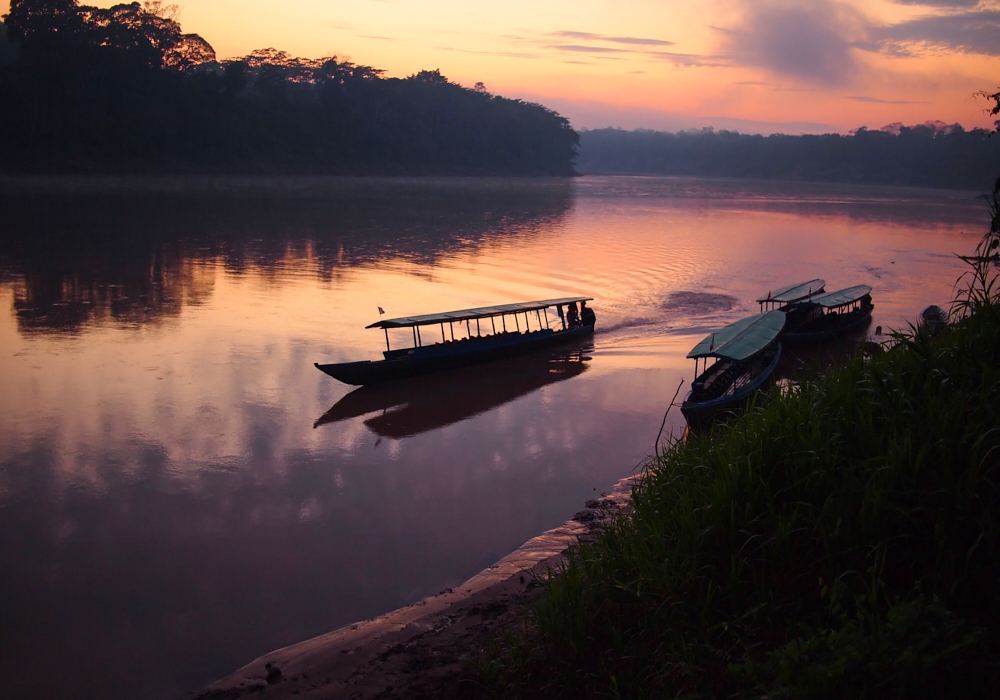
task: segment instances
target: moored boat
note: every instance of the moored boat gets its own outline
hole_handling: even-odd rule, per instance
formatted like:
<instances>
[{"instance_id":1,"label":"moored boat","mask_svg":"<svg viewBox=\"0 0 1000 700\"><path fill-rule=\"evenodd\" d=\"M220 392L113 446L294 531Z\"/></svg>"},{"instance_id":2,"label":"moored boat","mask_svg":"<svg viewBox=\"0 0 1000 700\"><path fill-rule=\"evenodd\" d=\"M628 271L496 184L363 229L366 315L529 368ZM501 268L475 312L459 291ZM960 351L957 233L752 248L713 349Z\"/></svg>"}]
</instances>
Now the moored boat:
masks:
<instances>
[{"instance_id":1,"label":"moored boat","mask_svg":"<svg viewBox=\"0 0 1000 700\"><path fill-rule=\"evenodd\" d=\"M708 425L721 415L741 410L748 399L766 383L773 373L781 357L780 337L786 322L785 314L779 310L771 310L742 319L707 336L687 354L687 358L695 360L695 378L691 390L680 408L690 426ZM704 360L705 368L699 373L699 362ZM714 359L713 364L709 365L709 359Z\"/></svg>"},{"instance_id":2,"label":"moored boat","mask_svg":"<svg viewBox=\"0 0 1000 700\"><path fill-rule=\"evenodd\" d=\"M937 305L931 305L926 308L920 313L918 321L918 328L933 336L941 332L947 326L949 313Z\"/></svg>"},{"instance_id":3,"label":"moored boat","mask_svg":"<svg viewBox=\"0 0 1000 700\"><path fill-rule=\"evenodd\" d=\"M324 364L314 363L319 370L345 383L361 385L397 379L504 358L533 350L579 339L593 333L596 315L585 304L591 297L577 296L494 306L383 320L366 327L385 330L386 346L382 360ZM412 329L413 346L394 350L390 346L389 329ZM425 344L420 329L428 326L439 326L441 340ZM550 318L549 311L556 308L556 319ZM457 337L455 331L456 323L460 329Z\"/></svg>"},{"instance_id":4,"label":"moored boat","mask_svg":"<svg viewBox=\"0 0 1000 700\"><path fill-rule=\"evenodd\" d=\"M767 295L756 300L762 312L768 310L779 309L793 303L801 301L825 292L825 279L814 279L809 281L793 284L773 291L769 291Z\"/></svg>"},{"instance_id":5,"label":"moored boat","mask_svg":"<svg viewBox=\"0 0 1000 700\"><path fill-rule=\"evenodd\" d=\"M871 297L872 288L867 285L857 285L851 287L818 295L790 304L783 308L787 318L783 341L787 344L817 342L834 338L859 328L869 323L874 306Z\"/></svg>"}]
</instances>

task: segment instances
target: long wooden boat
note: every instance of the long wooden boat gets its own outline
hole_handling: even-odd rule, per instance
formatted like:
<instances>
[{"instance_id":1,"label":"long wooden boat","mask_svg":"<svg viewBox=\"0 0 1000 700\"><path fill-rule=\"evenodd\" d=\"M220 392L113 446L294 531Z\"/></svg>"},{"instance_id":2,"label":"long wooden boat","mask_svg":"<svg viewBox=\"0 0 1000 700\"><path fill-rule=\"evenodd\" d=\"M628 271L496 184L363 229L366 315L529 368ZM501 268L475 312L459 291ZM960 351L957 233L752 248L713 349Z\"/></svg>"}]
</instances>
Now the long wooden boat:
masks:
<instances>
[{"instance_id":1,"label":"long wooden boat","mask_svg":"<svg viewBox=\"0 0 1000 700\"><path fill-rule=\"evenodd\" d=\"M695 380L680 409L690 425L696 427L708 425L721 415L741 410L747 400L765 384L772 375L781 357L780 337L786 322L786 315L780 310L771 310L742 319L707 336L687 354L687 358L695 360ZM699 372L699 365L703 360L705 368Z\"/></svg>"},{"instance_id":2,"label":"long wooden boat","mask_svg":"<svg viewBox=\"0 0 1000 700\"><path fill-rule=\"evenodd\" d=\"M594 333L595 315L584 303L592 297L578 296L493 306L384 320L366 326L385 330L386 346L382 360L326 364L314 363L319 370L345 383L363 385L409 377L508 357L537 349L580 339ZM389 341L389 329L412 329L413 347L391 349ZM420 331L426 326L438 326L442 340L426 343ZM549 311L554 307L556 311L556 319L550 318ZM456 324L460 328L457 338L455 332Z\"/></svg>"},{"instance_id":3,"label":"long wooden boat","mask_svg":"<svg viewBox=\"0 0 1000 700\"><path fill-rule=\"evenodd\" d=\"M824 292L826 282L822 279L814 279L809 281L793 284L773 291L769 291L767 295L756 300L760 305L761 312L768 310L779 309L793 303L801 301Z\"/></svg>"},{"instance_id":4,"label":"long wooden boat","mask_svg":"<svg viewBox=\"0 0 1000 700\"><path fill-rule=\"evenodd\" d=\"M783 307L787 318L783 341L788 345L823 341L837 337L859 328L869 323L874 307L871 297L872 288L867 285L858 285L812 297Z\"/></svg>"}]
</instances>

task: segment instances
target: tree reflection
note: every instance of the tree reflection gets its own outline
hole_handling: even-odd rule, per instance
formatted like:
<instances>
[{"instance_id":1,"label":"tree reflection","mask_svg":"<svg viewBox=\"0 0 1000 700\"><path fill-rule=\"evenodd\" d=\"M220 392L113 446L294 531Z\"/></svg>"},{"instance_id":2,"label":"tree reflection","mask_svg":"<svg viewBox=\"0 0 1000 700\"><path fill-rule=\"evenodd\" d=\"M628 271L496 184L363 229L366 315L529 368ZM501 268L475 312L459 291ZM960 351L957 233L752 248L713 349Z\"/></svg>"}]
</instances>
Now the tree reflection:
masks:
<instances>
[{"instance_id":1,"label":"tree reflection","mask_svg":"<svg viewBox=\"0 0 1000 700\"><path fill-rule=\"evenodd\" d=\"M204 263L222 263L229 272L240 274L249 271L279 280L282 267L308 267L324 279L335 278L347 268L404 260L432 266L443 256L478 247L493 239L532 236L559 224L572 204L572 187L567 181L493 181L337 180L314 180L298 197L268 189L220 196L137 194L133 192L0 196L0 280L12 285L19 331L24 333L80 331L89 324L145 324L178 314L185 305L200 303L213 293L213 276Z\"/></svg>"},{"instance_id":2,"label":"tree reflection","mask_svg":"<svg viewBox=\"0 0 1000 700\"><path fill-rule=\"evenodd\" d=\"M87 324L108 324L141 325L179 314L183 305L200 303L212 293L215 278L204 267L187 258L178 250L165 246L150 252L146 267L118 267L114 269L70 271L47 271L28 274L15 281L13 305L21 332L75 331Z\"/></svg>"}]
</instances>

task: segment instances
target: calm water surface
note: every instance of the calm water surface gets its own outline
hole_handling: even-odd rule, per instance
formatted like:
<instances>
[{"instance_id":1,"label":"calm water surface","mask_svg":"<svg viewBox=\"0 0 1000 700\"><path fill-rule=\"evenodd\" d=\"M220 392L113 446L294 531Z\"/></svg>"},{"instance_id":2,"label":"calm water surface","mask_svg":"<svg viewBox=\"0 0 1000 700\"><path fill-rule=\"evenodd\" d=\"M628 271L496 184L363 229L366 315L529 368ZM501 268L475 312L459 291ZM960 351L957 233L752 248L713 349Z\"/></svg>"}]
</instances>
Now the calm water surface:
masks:
<instances>
[{"instance_id":1,"label":"calm water surface","mask_svg":"<svg viewBox=\"0 0 1000 700\"><path fill-rule=\"evenodd\" d=\"M824 276L830 289L866 282L874 288L875 325L900 327L927 304L948 302L961 268L952 254L971 251L987 223L985 207L971 192L677 179L588 177L573 181L361 180L314 182L298 190L94 193L43 195L26 191L0 198L0 686L0 697L178 698L267 651L409 603L465 580L535 535L566 520L589 498L630 474L649 453L671 395L694 370L684 353L709 330L757 310L752 299L787 283ZM599 328L592 342L557 363L532 358L359 395L315 370L311 364L379 357L382 333L364 330L382 306L390 317L579 293L594 296ZM682 431L680 412L671 411L667 430Z\"/></svg>"}]
</instances>

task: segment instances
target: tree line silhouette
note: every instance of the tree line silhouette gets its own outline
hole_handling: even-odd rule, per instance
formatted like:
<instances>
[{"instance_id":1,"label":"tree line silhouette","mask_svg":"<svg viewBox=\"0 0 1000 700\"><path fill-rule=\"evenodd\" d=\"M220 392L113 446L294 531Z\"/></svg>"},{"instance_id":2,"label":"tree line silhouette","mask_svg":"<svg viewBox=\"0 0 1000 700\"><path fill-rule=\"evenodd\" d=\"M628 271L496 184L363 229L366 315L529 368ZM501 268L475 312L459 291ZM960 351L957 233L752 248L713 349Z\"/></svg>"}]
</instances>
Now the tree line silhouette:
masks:
<instances>
[{"instance_id":1,"label":"tree line silhouette","mask_svg":"<svg viewBox=\"0 0 1000 700\"><path fill-rule=\"evenodd\" d=\"M75 0L13 0L0 28L0 171L283 173L310 174L453 174L572 175L578 137L565 118L540 105L490 94L480 82L471 90L448 80L437 71L421 71L404 79L386 78L381 70L332 57L305 60L274 49L259 50L239 59L218 61L210 44L197 34L184 34L176 18L176 8L157 2L122 4L105 9L81 5Z\"/></svg>"},{"instance_id":2,"label":"tree line silhouette","mask_svg":"<svg viewBox=\"0 0 1000 700\"><path fill-rule=\"evenodd\" d=\"M674 133L641 130L601 129L581 132L580 153L576 168L585 173L621 173L869 183L940 187L977 190L991 187L1000 163L1000 138L990 138L991 131L981 129L965 130L960 126L936 122L910 127L895 123L879 130L859 129L848 135L754 135L708 129Z\"/></svg>"}]
</instances>

